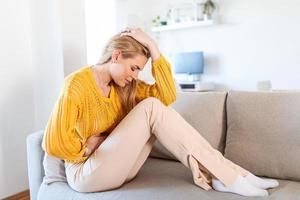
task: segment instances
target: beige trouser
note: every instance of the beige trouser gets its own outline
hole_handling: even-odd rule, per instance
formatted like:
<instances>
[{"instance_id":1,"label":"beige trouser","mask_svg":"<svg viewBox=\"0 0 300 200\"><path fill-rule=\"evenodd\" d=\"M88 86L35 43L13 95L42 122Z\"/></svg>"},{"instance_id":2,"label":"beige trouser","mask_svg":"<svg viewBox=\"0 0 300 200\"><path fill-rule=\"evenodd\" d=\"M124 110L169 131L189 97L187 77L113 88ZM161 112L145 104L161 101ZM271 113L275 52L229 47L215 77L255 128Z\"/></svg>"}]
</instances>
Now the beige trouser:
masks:
<instances>
[{"instance_id":1,"label":"beige trouser","mask_svg":"<svg viewBox=\"0 0 300 200\"><path fill-rule=\"evenodd\" d=\"M116 127L106 139L92 155L85 162L76 164L69 163L65 163L67 179L70 186L75 190L81 192L94 192L114 189L119 187L133 179L136 175L148 156L156 139L173 154L182 163L192 171L194 183L206 190L211 189L211 180L213 177L218 179L227 186L231 186L238 175L246 176L249 172L224 157L220 152L215 149L187 122L170 106L165 106L159 99L150 97L143 100L132 109Z\"/></svg>"}]
</instances>

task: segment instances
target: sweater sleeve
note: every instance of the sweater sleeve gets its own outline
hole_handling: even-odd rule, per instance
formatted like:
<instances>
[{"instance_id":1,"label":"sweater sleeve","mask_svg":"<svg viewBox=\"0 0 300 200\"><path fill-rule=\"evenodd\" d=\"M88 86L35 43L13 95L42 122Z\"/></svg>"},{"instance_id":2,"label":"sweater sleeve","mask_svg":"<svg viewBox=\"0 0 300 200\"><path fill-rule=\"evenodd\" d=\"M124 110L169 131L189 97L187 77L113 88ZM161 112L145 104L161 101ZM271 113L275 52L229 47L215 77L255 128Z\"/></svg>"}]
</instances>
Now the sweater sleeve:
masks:
<instances>
[{"instance_id":1,"label":"sweater sleeve","mask_svg":"<svg viewBox=\"0 0 300 200\"><path fill-rule=\"evenodd\" d=\"M139 102L144 99L148 97L155 97L157 98L167 106L174 102L176 99L176 89L174 80L171 69L171 65L169 63L164 57L161 53L160 58L152 63L152 67L151 71L153 76L155 80L155 84L149 84L144 81L138 79L137 86L136 98L137 102Z\"/></svg>"},{"instance_id":2,"label":"sweater sleeve","mask_svg":"<svg viewBox=\"0 0 300 200\"><path fill-rule=\"evenodd\" d=\"M82 157L86 149L85 142L79 135L75 127L79 114L80 109L80 105L72 95L64 89L60 96L55 105L54 109L51 114L45 130L42 144L42 148L50 155L51 155L69 162L75 163L84 161L89 157Z\"/></svg>"}]
</instances>

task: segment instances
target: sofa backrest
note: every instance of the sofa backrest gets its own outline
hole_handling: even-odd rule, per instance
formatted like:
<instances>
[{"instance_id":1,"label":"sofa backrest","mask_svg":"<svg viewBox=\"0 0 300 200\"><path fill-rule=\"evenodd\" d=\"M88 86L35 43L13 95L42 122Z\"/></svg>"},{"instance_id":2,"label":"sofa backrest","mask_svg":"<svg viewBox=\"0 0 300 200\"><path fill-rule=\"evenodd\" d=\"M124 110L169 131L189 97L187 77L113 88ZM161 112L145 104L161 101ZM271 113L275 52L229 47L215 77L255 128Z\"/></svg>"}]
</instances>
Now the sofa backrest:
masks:
<instances>
[{"instance_id":1,"label":"sofa backrest","mask_svg":"<svg viewBox=\"0 0 300 200\"><path fill-rule=\"evenodd\" d=\"M176 101L171 105L175 110L203 136L212 146L218 150L223 153L225 145L226 121L225 103L226 99L227 92L219 92L215 91L213 92L178 92ZM155 143L151 153L150 154L151 157L155 157L167 159L177 160L169 151L160 144L158 140Z\"/></svg>"},{"instance_id":2,"label":"sofa backrest","mask_svg":"<svg viewBox=\"0 0 300 200\"><path fill-rule=\"evenodd\" d=\"M300 115L300 91L285 91L263 92L229 91L227 99L227 136L226 141L225 156L237 164L257 175L283 179L300 180Z\"/></svg>"}]
</instances>

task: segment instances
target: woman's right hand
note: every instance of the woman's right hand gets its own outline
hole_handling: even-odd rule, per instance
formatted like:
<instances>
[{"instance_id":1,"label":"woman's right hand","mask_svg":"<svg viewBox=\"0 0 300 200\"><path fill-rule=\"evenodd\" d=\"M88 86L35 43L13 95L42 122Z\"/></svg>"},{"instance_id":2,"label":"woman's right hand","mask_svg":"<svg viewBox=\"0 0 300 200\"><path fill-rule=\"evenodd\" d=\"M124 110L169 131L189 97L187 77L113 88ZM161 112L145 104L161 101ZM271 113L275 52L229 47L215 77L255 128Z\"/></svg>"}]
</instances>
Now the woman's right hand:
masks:
<instances>
[{"instance_id":1,"label":"woman's right hand","mask_svg":"<svg viewBox=\"0 0 300 200\"><path fill-rule=\"evenodd\" d=\"M91 155L101 144L108 136L109 135L101 134L95 134L97 135L93 135L89 137L86 141L87 150L86 151L83 156L85 157Z\"/></svg>"},{"instance_id":2,"label":"woman's right hand","mask_svg":"<svg viewBox=\"0 0 300 200\"><path fill-rule=\"evenodd\" d=\"M121 36L130 36L136 40L149 49L151 56L152 60L155 61L159 59L160 57L160 52L157 45L153 39L141 29L140 28L132 29L131 29L127 27L124 31L121 32Z\"/></svg>"}]
</instances>

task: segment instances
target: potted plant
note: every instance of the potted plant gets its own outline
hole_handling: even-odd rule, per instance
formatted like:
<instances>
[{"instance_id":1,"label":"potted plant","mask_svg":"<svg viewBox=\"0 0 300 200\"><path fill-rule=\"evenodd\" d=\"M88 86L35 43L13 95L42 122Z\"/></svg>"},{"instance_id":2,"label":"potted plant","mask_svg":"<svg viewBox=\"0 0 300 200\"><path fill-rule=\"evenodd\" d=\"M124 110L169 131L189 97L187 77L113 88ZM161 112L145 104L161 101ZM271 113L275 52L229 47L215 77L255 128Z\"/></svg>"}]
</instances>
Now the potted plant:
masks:
<instances>
[{"instance_id":1,"label":"potted plant","mask_svg":"<svg viewBox=\"0 0 300 200\"><path fill-rule=\"evenodd\" d=\"M152 25L155 26L159 26L160 24L160 15L158 15L153 19L152 20Z\"/></svg>"},{"instance_id":2,"label":"potted plant","mask_svg":"<svg viewBox=\"0 0 300 200\"><path fill-rule=\"evenodd\" d=\"M211 0L207 0L203 3L202 4L203 16L204 20L212 19L212 15L216 8L216 4Z\"/></svg>"}]
</instances>

